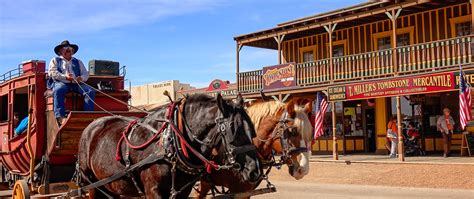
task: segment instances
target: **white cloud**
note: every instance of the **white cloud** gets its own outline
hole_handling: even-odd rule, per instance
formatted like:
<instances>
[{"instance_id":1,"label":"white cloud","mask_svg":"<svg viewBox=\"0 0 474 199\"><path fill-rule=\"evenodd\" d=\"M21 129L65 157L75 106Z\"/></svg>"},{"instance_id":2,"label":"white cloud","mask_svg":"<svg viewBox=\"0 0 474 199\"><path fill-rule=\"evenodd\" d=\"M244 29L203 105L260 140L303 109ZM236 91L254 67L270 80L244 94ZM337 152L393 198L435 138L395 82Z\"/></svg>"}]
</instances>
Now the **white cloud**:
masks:
<instances>
[{"instance_id":1,"label":"white cloud","mask_svg":"<svg viewBox=\"0 0 474 199\"><path fill-rule=\"evenodd\" d=\"M30 39L41 40L45 37L60 34L86 33L130 25L134 25L154 22L166 17L181 15L212 9L222 4L221 0L101 0L73 0L63 1L41 0L16 0L12 1L0 1L0 46L4 46L14 44L25 39Z\"/></svg>"}]
</instances>

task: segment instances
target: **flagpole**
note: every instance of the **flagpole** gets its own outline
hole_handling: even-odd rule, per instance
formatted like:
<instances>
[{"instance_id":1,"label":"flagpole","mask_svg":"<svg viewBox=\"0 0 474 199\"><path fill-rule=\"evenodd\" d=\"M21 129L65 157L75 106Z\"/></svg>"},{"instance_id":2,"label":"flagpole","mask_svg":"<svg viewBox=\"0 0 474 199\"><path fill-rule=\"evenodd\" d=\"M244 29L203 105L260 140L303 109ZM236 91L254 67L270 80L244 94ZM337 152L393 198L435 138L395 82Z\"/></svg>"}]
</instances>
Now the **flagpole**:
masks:
<instances>
[{"instance_id":1,"label":"flagpole","mask_svg":"<svg viewBox=\"0 0 474 199\"><path fill-rule=\"evenodd\" d=\"M336 136L337 131L336 122L336 112L335 101L331 102L332 110L332 122L333 130L332 128L333 138L333 158L334 160L338 160L337 139L337 134Z\"/></svg>"}]
</instances>

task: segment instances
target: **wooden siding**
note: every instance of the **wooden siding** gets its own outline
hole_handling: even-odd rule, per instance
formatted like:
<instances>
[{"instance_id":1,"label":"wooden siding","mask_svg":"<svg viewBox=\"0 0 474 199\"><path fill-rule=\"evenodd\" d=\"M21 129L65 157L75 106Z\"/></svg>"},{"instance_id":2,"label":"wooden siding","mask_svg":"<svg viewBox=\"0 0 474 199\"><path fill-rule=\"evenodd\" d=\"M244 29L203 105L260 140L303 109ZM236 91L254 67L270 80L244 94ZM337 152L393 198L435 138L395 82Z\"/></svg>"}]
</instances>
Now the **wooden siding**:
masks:
<instances>
[{"instance_id":1,"label":"wooden siding","mask_svg":"<svg viewBox=\"0 0 474 199\"><path fill-rule=\"evenodd\" d=\"M413 44L425 43L439 40L443 40L455 37L455 33L454 24L462 22L470 21L471 12L469 3L465 3L457 5L450 6L399 17L397 21L397 29L406 30L410 33L410 43ZM343 29L336 29L334 33L334 42L346 40L345 47L345 55L365 53L377 50L376 40L377 36L391 36L392 26L387 16L386 20ZM328 34L324 33L296 39L285 41L282 44L283 63L291 62L302 63L302 56L301 49L315 48L318 51L314 53L316 60L328 58ZM407 31L397 31L400 33Z\"/></svg>"}]
</instances>

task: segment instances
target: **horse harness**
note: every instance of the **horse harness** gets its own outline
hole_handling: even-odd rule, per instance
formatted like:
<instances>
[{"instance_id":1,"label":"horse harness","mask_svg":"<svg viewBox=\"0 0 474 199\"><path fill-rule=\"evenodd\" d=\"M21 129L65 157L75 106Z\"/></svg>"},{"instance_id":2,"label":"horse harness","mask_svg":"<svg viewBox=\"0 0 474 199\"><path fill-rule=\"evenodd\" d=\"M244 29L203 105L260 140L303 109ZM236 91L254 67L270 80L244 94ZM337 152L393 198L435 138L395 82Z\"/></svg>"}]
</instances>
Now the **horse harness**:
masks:
<instances>
[{"instance_id":1,"label":"horse harness","mask_svg":"<svg viewBox=\"0 0 474 199\"><path fill-rule=\"evenodd\" d=\"M87 190L93 189L97 189L106 195L108 195L99 188L125 176L131 179L139 194L143 197L143 192L133 174L133 172L161 160L165 160L171 164L172 183L171 192L171 198L176 198L176 196L186 188L192 185L202 177L213 170L230 169L235 168L239 170L241 166L234 160L236 155L257 149L253 144L238 146L232 146L226 137L226 134L232 133L232 121L225 117L219 112L215 120L217 127L217 132L210 139L208 135L204 140L199 140L195 134L191 133L192 137L191 139L211 149L216 146L211 144L217 144L220 138L220 143L224 148L226 160L224 164L220 165L205 157L188 142L184 136L187 131L192 132L187 124L186 119L183 114L184 111L185 97L181 101L170 103L167 108L166 119L153 117L149 115L138 120L123 116L113 115L130 122L127 127L122 133L122 136L117 144L116 161L124 160L125 168L109 177L93 182L89 179L79 167L77 162L76 169L78 175L77 184L82 176L89 184L71 191L66 195L69 197L79 196ZM155 151L137 163L132 164L130 157L130 149L142 149L159 140L160 150ZM139 127L142 127L153 132L153 137L143 144L136 146L130 143L134 130ZM179 190L175 189L176 168L187 174L194 175L198 176ZM144 122L145 118L163 123L159 130ZM205 164L199 165L189 161L189 151ZM125 142L125 154L121 155L121 148L122 142ZM175 124L179 124L177 128Z\"/></svg>"}]
</instances>

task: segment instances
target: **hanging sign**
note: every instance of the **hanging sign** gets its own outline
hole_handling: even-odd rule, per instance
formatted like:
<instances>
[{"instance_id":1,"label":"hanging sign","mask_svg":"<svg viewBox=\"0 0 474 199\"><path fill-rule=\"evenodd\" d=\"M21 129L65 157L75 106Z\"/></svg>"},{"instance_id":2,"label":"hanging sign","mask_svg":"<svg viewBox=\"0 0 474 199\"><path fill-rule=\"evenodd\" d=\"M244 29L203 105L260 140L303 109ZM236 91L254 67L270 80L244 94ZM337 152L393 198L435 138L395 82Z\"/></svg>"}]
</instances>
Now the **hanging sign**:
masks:
<instances>
[{"instance_id":1,"label":"hanging sign","mask_svg":"<svg viewBox=\"0 0 474 199\"><path fill-rule=\"evenodd\" d=\"M263 73L262 77L263 81L263 90L266 91L270 91L287 89L296 86L296 64L294 63L289 63L285 64L277 65L273 66L263 67Z\"/></svg>"}]
</instances>

